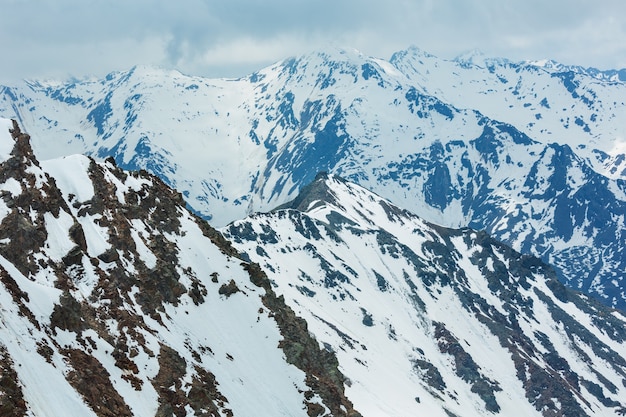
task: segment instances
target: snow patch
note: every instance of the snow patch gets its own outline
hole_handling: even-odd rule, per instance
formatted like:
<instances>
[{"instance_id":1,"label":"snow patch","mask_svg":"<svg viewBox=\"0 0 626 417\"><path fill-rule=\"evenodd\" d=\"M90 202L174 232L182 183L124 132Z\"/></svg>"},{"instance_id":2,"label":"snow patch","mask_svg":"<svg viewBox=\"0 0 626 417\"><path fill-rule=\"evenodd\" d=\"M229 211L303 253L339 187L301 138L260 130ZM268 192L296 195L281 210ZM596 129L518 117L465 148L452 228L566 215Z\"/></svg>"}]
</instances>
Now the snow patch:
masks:
<instances>
[{"instance_id":1,"label":"snow patch","mask_svg":"<svg viewBox=\"0 0 626 417\"><path fill-rule=\"evenodd\" d=\"M40 163L45 172L55 179L57 186L63 193L65 199L71 204L76 200L79 202L84 202L93 198L94 194L94 190L92 182L89 176L88 171L91 161L89 158L81 155L73 155L65 157L43 161Z\"/></svg>"},{"instance_id":2,"label":"snow patch","mask_svg":"<svg viewBox=\"0 0 626 417\"><path fill-rule=\"evenodd\" d=\"M55 218L54 215L48 212L44 213L45 224L48 236L44 246L47 254L50 258L56 261L61 261L66 254L77 245L69 237L69 230L74 224L74 218L70 215L63 211L59 211L59 218Z\"/></svg>"}]
</instances>

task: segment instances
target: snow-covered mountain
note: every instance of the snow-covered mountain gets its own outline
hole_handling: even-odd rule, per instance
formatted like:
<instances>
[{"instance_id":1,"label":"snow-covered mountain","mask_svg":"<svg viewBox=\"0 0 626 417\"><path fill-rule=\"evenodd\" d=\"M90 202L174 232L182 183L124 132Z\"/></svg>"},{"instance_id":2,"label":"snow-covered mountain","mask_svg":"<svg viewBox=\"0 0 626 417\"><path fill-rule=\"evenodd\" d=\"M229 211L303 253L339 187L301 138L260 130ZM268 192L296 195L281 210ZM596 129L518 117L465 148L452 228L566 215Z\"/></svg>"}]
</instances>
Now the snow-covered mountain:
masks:
<instances>
[{"instance_id":1,"label":"snow-covered mountain","mask_svg":"<svg viewBox=\"0 0 626 417\"><path fill-rule=\"evenodd\" d=\"M181 195L147 173L128 173L108 162L100 163L81 155L39 162L30 148L28 137L13 125L13 140L7 131L11 125L0 118L0 416L178 416L191 415L230 416L295 416L326 415L358 416L344 394L344 382L335 357L309 336L306 324L273 291L259 268L243 262L220 234L186 210Z\"/></svg>"},{"instance_id":2,"label":"snow-covered mountain","mask_svg":"<svg viewBox=\"0 0 626 417\"><path fill-rule=\"evenodd\" d=\"M362 413L374 415L482 416L596 416L626 414L622 398L626 398L626 345L625 316L562 286L552 269L536 258L517 253L483 233L469 229L455 230L435 226L363 189L338 178L321 175L290 204L270 214L258 214L232 224L225 229L227 239L265 269L276 290L309 324L309 329L322 344L337 354L342 371L350 382L345 392Z\"/></svg>"},{"instance_id":3,"label":"snow-covered mountain","mask_svg":"<svg viewBox=\"0 0 626 417\"><path fill-rule=\"evenodd\" d=\"M535 258L517 253L482 232L449 229L433 225L358 186L323 173L292 202L273 213L255 215L222 229L226 237L186 209L181 195L147 172L123 172L110 158L103 162L76 155L39 162L17 124L0 119L0 308L0 414L15 416L141 416L200 415L223 416L373 416L388 415L470 416L613 416L626 414L626 316L560 284L551 268Z\"/></svg>"},{"instance_id":4,"label":"snow-covered mountain","mask_svg":"<svg viewBox=\"0 0 626 417\"><path fill-rule=\"evenodd\" d=\"M626 151L626 84L620 71L603 71L564 66L550 61L517 63L473 54L445 61L414 48L396 53L389 61L368 57L353 50L333 50L291 58L241 79L205 79L142 66L98 80L58 83L33 81L0 90L0 115L17 118L36 139L33 146L45 159L78 152L102 159L112 155L121 168L147 169L181 192L192 209L219 226L256 211L266 211L295 197L321 170L338 174L371 190L430 221L450 227L473 227L487 232L524 253L534 254L555 265L562 281L597 296L607 304L626 309L625 283Z\"/></svg>"}]
</instances>

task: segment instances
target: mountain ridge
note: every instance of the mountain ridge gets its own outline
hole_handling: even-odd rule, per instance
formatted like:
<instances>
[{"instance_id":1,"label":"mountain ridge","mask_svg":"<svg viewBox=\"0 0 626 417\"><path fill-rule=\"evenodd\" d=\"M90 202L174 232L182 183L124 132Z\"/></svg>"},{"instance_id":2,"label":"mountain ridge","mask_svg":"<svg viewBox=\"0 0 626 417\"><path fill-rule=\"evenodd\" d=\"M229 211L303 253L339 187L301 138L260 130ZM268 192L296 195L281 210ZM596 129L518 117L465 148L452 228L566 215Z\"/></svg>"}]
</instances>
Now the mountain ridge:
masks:
<instances>
[{"instance_id":1,"label":"mountain ridge","mask_svg":"<svg viewBox=\"0 0 626 417\"><path fill-rule=\"evenodd\" d=\"M624 415L626 382L626 316L560 284L554 271L538 258L520 254L482 232L433 225L356 184L323 172L290 205L266 214L258 213L218 231L187 210L181 194L147 171L122 171L111 158L102 162L80 155L40 161L16 123L0 119L0 127L12 128L11 136L0 133L0 342L0 399L0 410L17 415L84 415L339 416L411 415L424 413L436 417L509 415L522 412L528 416Z\"/></svg>"},{"instance_id":2,"label":"mountain ridge","mask_svg":"<svg viewBox=\"0 0 626 417\"><path fill-rule=\"evenodd\" d=\"M619 379L604 378L593 370L588 381L585 376L591 364L579 352L601 351L600 346L615 346L618 353L624 344L623 315L561 285L552 269L538 259L517 253L484 233L468 229L454 230L430 224L368 191L335 176L322 174L291 203L267 214L256 214L222 229L235 246L264 268L279 294L301 310L317 340L336 353L350 383L346 393L365 409L388 415L409 415L424 411L430 415L556 415L612 415L626 412L622 404L592 379L625 383L623 354L601 360L614 368ZM402 380L404 386L382 391L379 375L386 373ZM599 326L591 332L574 323L578 321ZM588 319L597 313L609 321ZM604 393L591 400L588 392ZM390 403L378 404L380 398L391 399Z\"/></svg>"}]
</instances>

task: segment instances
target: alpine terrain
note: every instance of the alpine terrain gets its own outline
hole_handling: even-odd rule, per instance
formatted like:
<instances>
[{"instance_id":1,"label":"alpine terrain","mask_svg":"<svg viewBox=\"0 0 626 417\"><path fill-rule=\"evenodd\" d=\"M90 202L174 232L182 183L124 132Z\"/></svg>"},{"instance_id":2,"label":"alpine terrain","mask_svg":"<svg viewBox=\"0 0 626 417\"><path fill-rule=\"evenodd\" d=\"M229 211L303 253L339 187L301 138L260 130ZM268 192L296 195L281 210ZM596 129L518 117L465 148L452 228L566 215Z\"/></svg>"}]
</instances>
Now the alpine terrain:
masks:
<instances>
[{"instance_id":1,"label":"alpine terrain","mask_svg":"<svg viewBox=\"0 0 626 417\"><path fill-rule=\"evenodd\" d=\"M217 231L185 209L182 197L147 172L131 173L120 170L110 160L101 164L84 156L71 156L40 163L30 148L29 137L18 126L0 119L0 329L0 415L7 416L268 416L359 416L344 394L344 380L333 354L321 348L309 334L306 324L274 292L260 268L242 261Z\"/></svg>"},{"instance_id":2,"label":"alpine terrain","mask_svg":"<svg viewBox=\"0 0 626 417\"><path fill-rule=\"evenodd\" d=\"M520 254L483 233L468 229L456 230L435 226L356 185L322 174L289 204L273 212L234 222L223 231L243 254L261 265L279 293L306 321L319 342L338 357L342 371L349 382L346 393L363 415L513 416L581 416L624 415L626 332L624 313L609 310L587 297L566 288L557 279L554 270L537 258Z\"/></svg>"},{"instance_id":3,"label":"alpine terrain","mask_svg":"<svg viewBox=\"0 0 626 417\"><path fill-rule=\"evenodd\" d=\"M111 73L105 79L58 82L35 80L0 88L0 116L16 119L33 137L33 147L42 160L79 153L101 160L111 156L122 169L146 169L180 192L191 209L218 227L257 211L266 211L290 200L321 171L339 175L434 223L450 227L469 227L484 231L522 253L536 255L554 266L559 280L593 295L606 304L626 310L625 272L626 160L626 74L624 70L602 71L562 65L553 61L519 62L488 58L472 53L453 60L443 60L411 47L385 60L369 57L352 50L327 50L285 60L241 79L207 79L154 68L136 67L126 72Z\"/></svg>"},{"instance_id":4,"label":"alpine terrain","mask_svg":"<svg viewBox=\"0 0 626 417\"><path fill-rule=\"evenodd\" d=\"M0 119L0 392L0 416L408 416L616 416L626 414L626 315L562 285L553 269L534 256L522 255L478 230L437 227L372 192L336 176L320 173L294 200L267 214L256 214L217 230L187 209L183 196L146 171L122 171L111 157L101 162L81 154L40 160L18 122Z\"/></svg>"}]
</instances>

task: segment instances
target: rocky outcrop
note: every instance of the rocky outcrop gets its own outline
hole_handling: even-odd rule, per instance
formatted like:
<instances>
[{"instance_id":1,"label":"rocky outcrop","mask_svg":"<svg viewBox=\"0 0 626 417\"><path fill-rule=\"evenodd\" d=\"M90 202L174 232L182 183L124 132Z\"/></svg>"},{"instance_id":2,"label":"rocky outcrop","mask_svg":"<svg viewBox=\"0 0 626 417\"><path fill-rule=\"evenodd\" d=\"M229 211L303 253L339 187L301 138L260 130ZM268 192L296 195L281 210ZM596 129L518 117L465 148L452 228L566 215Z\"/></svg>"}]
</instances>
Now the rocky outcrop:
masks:
<instances>
[{"instance_id":1,"label":"rocky outcrop","mask_svg":"<svg viewBox=\"0 0 626 417\"><path fill-rule=\"evenodd\" d=\"M14 368L15 364L8 354L5 347L0 344L0 415L8 417L19 417L26 416L28 411L28 407L24 399L23 393L18 381L17 374Z\"/></svg>"},{"instance_id":2,"label":"rocky outcrop","mask_svg":"<svg viewBox=\"0 0 626 417\"><path fill-rule=\"evenodd\" d=\"M266 293L263 299L263 304L272 312L284 338L278 346L284 351L288 362L295 365L306 373L307 377L306 381L312 392L304 394L310 399L315 393L321 397L333 416L359 417L360 413L355 410L352 403L346 398L344 391L346 379L338 368L338 362L334 353L320 348L318 343L308 330L307 322L296 315L290 307L285 304L284 296L279 296L273 291L269 280L258 264L251 263L244 266L250 275L251 281L256 285L265 289ZM311 403L307 403L308 414L313 417L323 415L323 410Z\"/></svg>"},{"instance_id":3,"label":"rocky outcrop","mask_svg":"<svg viewBox=\"0 0 626 417\"><path fill-rule=\"evenodd\" d=\"M36 168L40 168L39 162L33 153L30 143L30 136L20 130L17 123L14 119L11 135L15 143L10 157L0 165L0 183L5 183L10 179L15 180L21 188L21 193L13 198L8 191L4 191L2 197L11 211L0 223L0 237L5 243L0 246L0 254L10 261L26 276L34 274L46 266L55 267L45 260L36 260L33 255L40 251L46 241L47 235L43 213L50 213L56 217L62 208L68 211L67 206L53 180L48 177L42 171L37 172Z\"/></svg>"}]
</instances>

